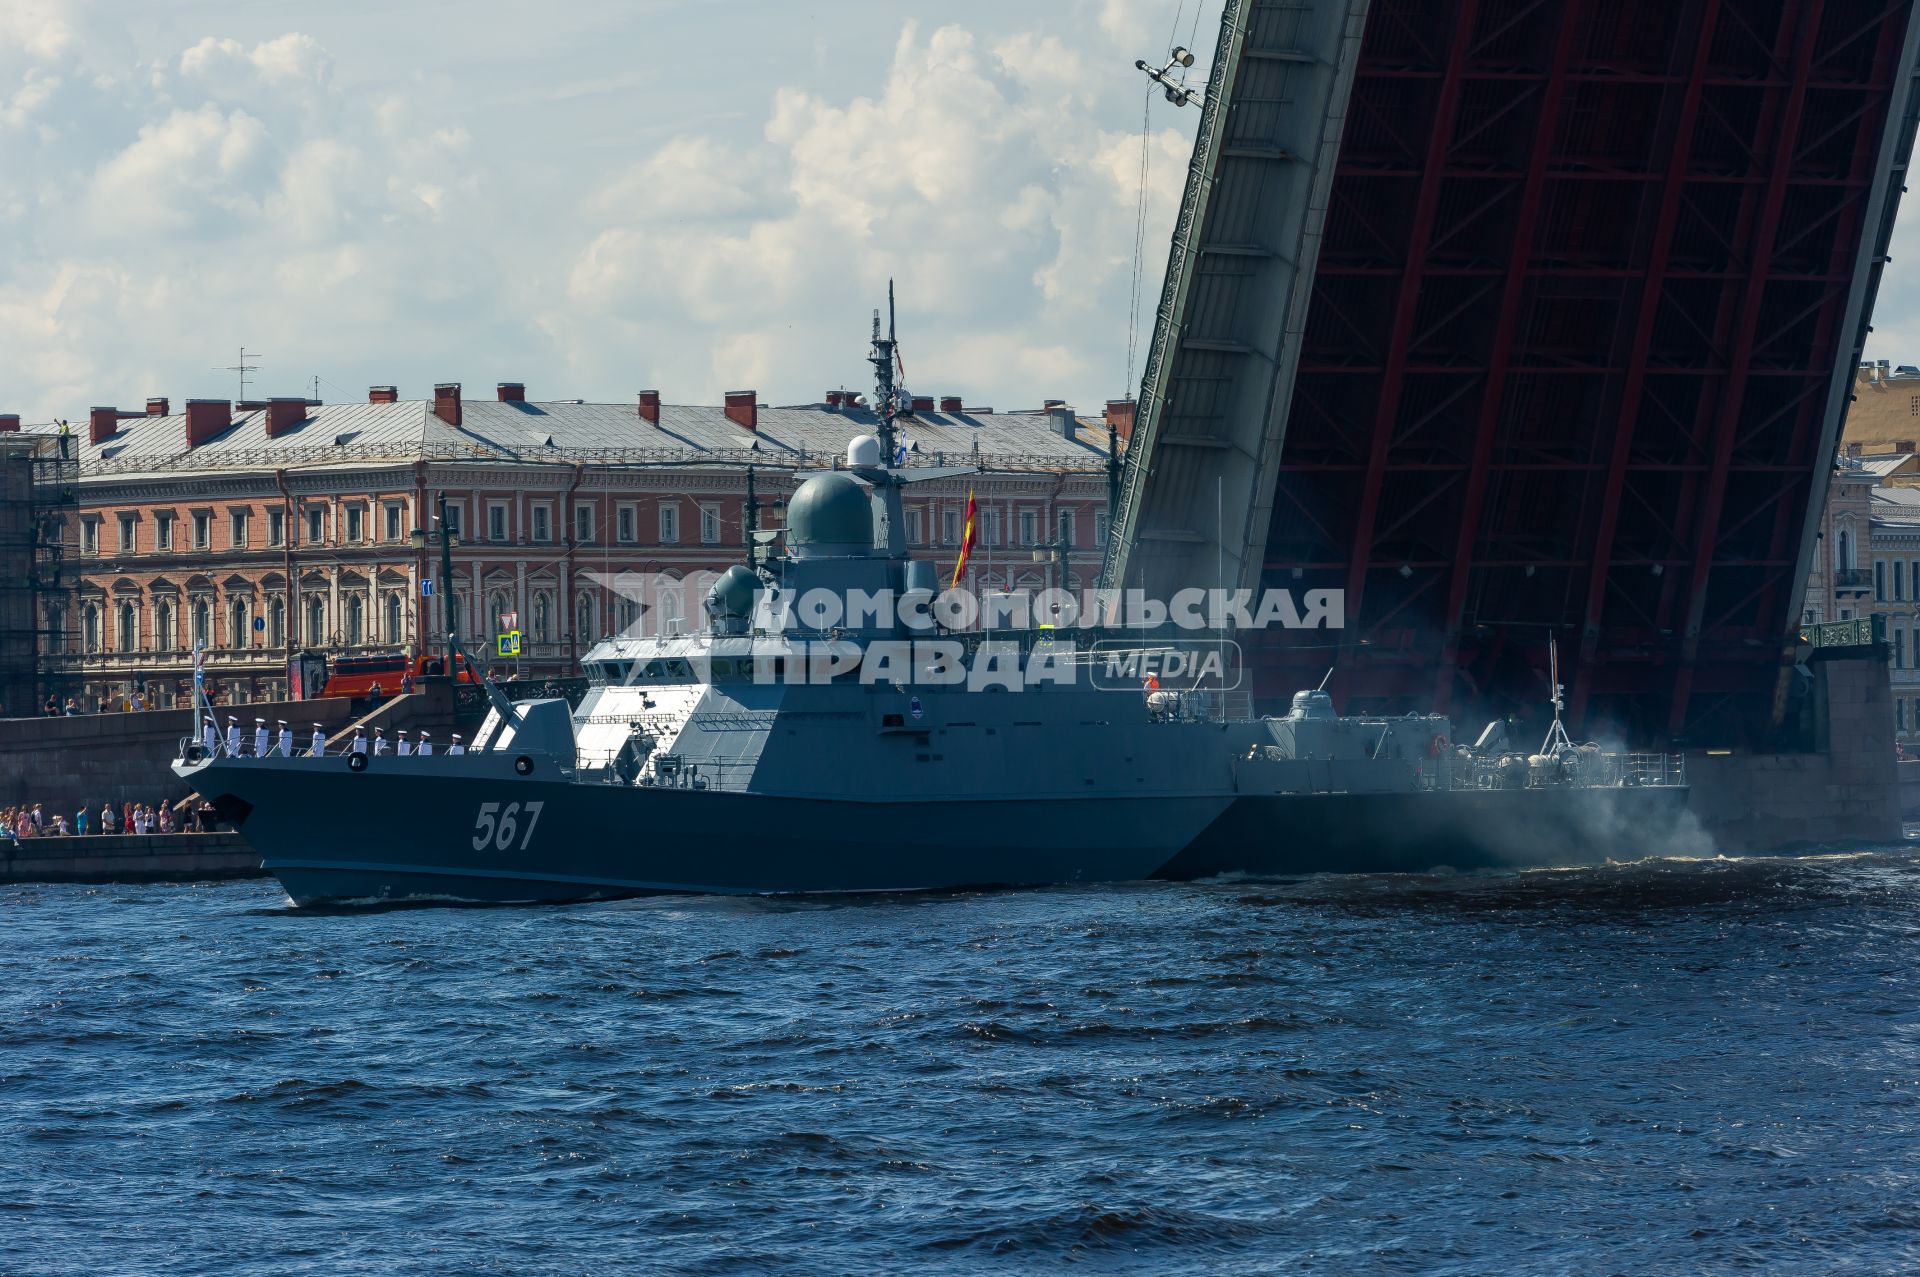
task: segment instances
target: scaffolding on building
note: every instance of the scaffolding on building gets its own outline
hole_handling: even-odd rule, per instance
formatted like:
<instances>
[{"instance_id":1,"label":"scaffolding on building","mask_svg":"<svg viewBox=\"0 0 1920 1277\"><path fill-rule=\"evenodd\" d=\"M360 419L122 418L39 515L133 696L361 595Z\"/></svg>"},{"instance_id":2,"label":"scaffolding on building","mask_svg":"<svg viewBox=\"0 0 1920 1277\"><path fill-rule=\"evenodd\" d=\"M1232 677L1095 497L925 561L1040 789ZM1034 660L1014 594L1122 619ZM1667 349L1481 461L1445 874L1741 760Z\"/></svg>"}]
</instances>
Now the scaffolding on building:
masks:
<instances>
[{"instance_id":1,"label":"scaffolding on building","mask_svg":"<svg viewBox=\"0 0 1920 1277\"><path fill-rule=\"evenodd\" d=\"M0 434L0 716L19 717L37 714L48 697L63 701L71 692L67 656L72 646L66 576L77 542L78 450L71 435Z\"/></svg>"}]
</instances>

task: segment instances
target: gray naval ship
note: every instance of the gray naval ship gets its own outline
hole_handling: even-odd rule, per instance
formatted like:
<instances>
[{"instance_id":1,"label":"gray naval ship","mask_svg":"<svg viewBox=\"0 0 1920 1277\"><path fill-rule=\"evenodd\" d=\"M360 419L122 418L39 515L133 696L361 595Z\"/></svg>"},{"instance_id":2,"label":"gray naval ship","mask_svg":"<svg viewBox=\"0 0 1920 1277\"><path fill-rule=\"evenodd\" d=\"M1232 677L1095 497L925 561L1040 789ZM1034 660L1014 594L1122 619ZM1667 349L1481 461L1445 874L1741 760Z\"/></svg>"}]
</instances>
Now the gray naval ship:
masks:
<instances>
[{"instance_id":1,"label":"gray naval ship","mask_svg":"<svg viewBox=\"0 0 1920 1277\"><path fill-rule=\"evenodd\" d=\"M1115 687L1094 668L1109 656L1046 629L1011 635L942 627L928 606L940 592L933 565L908 555L900 495L910 484L966 471L896 468L889 411L878 435L854 439L843 467L807 478L791 498L781 553L727 570L711 589L701 633L603 641L586 654L584 698L513 701L489 682L490 710L471 748L461 756L370 754L352 744L256 758L212 734L186 741L174 768L242 832L298 905L409 901L544 902L658 893L814 893L881 892L1195 877L1573 865L1667 853L1681 836L1686 790L1679 759L1576 746L1558 726L1539 750L1512 752L1488 734L1475 746L1454 746L1447 718L1339 716L1325 690L1300 691L1283 717L1238 716L1218 689ZM829 596L896 599L823 630L792 603ZM1049 680L981 681L976 672L995 661L1013 669L1052 668Z\"/></svg>"}]
</instances>

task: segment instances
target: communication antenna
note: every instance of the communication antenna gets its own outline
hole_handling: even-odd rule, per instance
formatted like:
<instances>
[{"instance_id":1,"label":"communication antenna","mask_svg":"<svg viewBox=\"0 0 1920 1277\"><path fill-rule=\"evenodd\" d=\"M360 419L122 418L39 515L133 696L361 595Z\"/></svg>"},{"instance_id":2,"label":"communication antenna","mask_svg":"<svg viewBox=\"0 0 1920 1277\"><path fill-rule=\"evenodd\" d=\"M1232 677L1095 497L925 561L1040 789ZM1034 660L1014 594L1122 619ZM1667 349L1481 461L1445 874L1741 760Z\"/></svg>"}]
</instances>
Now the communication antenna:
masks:
<instances>
[{"instance_id":1,"label":"communication antenna","mask_svg":"<svg viewBox=\"0 0 1920 1277\"><path fill-rule=\"evenodd\" d=\"M239 350L239 362L233 366L229 366L224 370L236 372L239 376L239 399L244 401L247 397L247 374L258 370L258 365L248 363L249 354L242 345ZM258 359L260 355L256 351L252 358Z\"/></svg>"},{"instance_id":2,"label":"communication antenna","mask_svg":"<svg viewBox=\"0 0 1920 1277\"><path fill-rule=\"evenodd\" d=\"M1557 644L1553 636L1549 635L1550 679L1551 694L1550 701L1553 708L1553 720L1539 754L1552 755L1560 748L1571 750L1573 746L1563 724L1561 715L1564 708L1564 689L1559 680L1557 656Z\"/></svg>"},{"instance_id":3,"label":"communication antenna","mask_svg":"<svg viewBox=\"0 0 1920 1277\"><path fill-rule=\"evenodd\" d=\"M1184 71L1193 65L1195 58L1186 47L1174 46L1165 65L1156 69L1144 60L1136 60L1136 69L1145 73L1150 80L1161 86L1167 101L1177 107L1188 105L1203 105L1204 99L1199 90L1187 86L1184 82ZM1180 76L1176 80L1176 67Z\"/></svg>"}]
</instances>

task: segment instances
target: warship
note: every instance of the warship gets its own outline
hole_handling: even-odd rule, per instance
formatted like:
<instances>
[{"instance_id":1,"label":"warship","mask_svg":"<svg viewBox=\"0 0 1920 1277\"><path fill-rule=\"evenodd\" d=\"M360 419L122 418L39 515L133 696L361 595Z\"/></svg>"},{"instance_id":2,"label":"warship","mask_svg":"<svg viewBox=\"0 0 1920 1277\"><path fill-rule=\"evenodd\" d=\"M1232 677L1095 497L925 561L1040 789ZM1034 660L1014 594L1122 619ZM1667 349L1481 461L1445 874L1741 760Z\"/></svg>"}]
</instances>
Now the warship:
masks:
<instances>
[{"instance_id":1,"label":"warship","mask_svg":"<svg viewBox=\"0 0 1920 1277\"><path fill-rule=\"evenodd\" d=\"M1680 759L1576 746L1556 718L1545 745L1516 752L1494 726L1472 745L1455 744L1445 716L1341 716L1324 687L1299 691L1286 715L1257 717L1223 686L1122 683L1098 675L1116 652L1159 650L1151 636L1030 628L1014 634L943 624L935 565L908 554L901 494L912 484L970 473L969 467L906 467L894 434L912 402L892 385L894 333L874 320L877 433L853 438L843 461L798 485L783 529L713 583L699 633L608 639L584 656L585 695L516 700L488 679L486 719L464 754L396 756L347 742L257 756L212 731L184 740L174 767L242 833L298 906L434 901L506 903L571 901L654 893L750 894L892 892L1198 877L1576 865L1666 853L1682 835L1687 789ZM335 812L379 812L343 838ZM842 600L832 625L800 601ZM464 652L449 608L448 648Z\"/></svg>"}]
</instances>

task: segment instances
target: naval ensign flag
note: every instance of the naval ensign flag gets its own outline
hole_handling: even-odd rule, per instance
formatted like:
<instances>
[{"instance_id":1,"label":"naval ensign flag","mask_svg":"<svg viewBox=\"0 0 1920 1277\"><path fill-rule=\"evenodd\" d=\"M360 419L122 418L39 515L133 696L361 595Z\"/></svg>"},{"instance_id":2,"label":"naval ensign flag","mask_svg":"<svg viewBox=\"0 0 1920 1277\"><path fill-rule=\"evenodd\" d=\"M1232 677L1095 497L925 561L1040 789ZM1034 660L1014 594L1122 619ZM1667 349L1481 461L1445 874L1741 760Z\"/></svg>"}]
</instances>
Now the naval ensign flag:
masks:
<instances>
[{"instance_id":1,"label":"naval ensign flag","mask_svg":"<svg viewBox=\"0 0 1920 1277\"><path fill-rule=\"evenodd\" d=\"M970 489L965 514L965 523L961 547L954 571L950 588L957 589L966 568L971 550L975 544L976 530L976 504L974 492Z\"/></svg>"}]
</instances>

